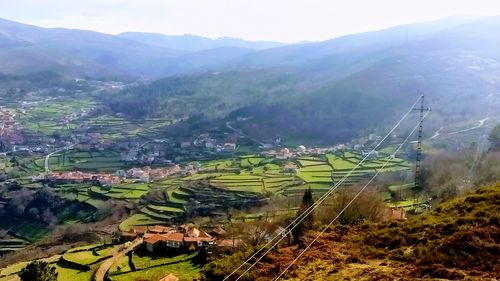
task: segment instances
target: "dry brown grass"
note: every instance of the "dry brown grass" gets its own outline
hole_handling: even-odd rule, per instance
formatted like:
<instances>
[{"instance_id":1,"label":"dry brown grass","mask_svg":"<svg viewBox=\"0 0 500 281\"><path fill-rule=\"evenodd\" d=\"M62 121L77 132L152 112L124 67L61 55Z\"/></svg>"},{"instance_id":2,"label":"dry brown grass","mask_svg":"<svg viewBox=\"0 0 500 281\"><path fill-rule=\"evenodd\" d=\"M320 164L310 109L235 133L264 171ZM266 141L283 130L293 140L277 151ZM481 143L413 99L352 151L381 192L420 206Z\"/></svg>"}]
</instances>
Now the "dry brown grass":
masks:
<instances>
[{"instance_id":1,"label":"dry brown grass","mask_svg":"<svg viewBox=\"0 0 500 281\"><path fill-rule=\"evenodd\" d=\"M362 224L350 227L338 226L326 232L290 269L282 280L395 280L423 280L433 279L456 280L496 280L500 278L500 266L498 258L500 254L500 227L499 223L500 207L500 184L478 189L473 192L442 204L432 212L409 218L405 221L396 221L373 224ZM302 249L294 247L284 247L266 257L258 267L258 280L271 280L299 254ZM305 238L306 244L316 236L318 232L309 232Z\"/></svg>"}]
</instances>

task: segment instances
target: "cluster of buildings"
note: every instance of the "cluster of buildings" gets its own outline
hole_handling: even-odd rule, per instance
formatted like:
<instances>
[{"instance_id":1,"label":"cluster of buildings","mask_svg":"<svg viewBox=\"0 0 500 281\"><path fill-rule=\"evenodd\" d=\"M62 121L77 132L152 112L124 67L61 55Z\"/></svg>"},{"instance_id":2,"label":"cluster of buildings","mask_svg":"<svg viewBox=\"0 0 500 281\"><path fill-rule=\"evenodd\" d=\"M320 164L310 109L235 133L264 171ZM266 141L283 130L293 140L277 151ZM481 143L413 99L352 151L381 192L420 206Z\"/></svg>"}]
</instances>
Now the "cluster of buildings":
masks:
<instances>
[{"instance_id":1,"label":"cluster of buildings","mask_svg":"<svg viewBox=\"0 0 500 281\"><path fill-rule=\"evenodd\" d=\"M283 148L279 150L270 149L262 152L262 155L269 157L274 157L278 159L288 159L308 154L314 154L319 152L320 148L316 148L310 149L306 148L304 145L300 145L295 149ZM325 149L325 152L329 150Z\"/></svg>"},{"instance_id":2,"label":"cluster of buildings","mask_svg":"<svg viewBox=\"0 0 500 281\"><path fill-rule=\"evenodd\" d=\"M122 182L122 178L115 175L109 174L99 174L89 173L77 171L70 171L66 172L52 172L45 175L44 174L34 175L32 177L33 182L45 181L49 181L60 184L65 183L73 183L94 182L102 186L110 186Z\"/></svg>"},{"instance_id":3,"label":"cluster of buildings","mask_svg":"<svg viewBox=\"0 0 500 281\"><path fill-rule=\"evenodd\" d=\"M228 246L233 247L236 243L230 239L224 239L227 233L222 226L216 226L208 233L198 228L191 224L174 227L157 225L148 227L146 226L137 226L132 228L128 231L121 232L121 238L122 242L131 241L139 237L143 237L143 246L149 253L157 253L163 251L172 251L179 252L206 249L209 254L220 242L220 247L224 247ZM243 245L239 239L236 244Z\"/></svg>"},{"instance_id":4,"label":"cluster of buildings","mask_svg":"<svg viewBox=\"0 0 500 281\"><path fill-rule=\"evenodd\" d=\"M178 165L173 165L168 167L158 168L142 167L144 168L133 168L126 171L122 170L118 170L115 174L91 173L77 171L57 172L53 172L46 174L38 174L32 176L32 182L48 181L60 184L65 183L75 183L92 182L101 186L112 186L120 183L125 179L132 179L141 182L149 183L150 182L160 180L173 175L187 172L192 173L197 172L191 167L182 168Z\"/></svg>"},{"instance_id":5,"label":"cluster of buildings","mask_svg":"<svg viewBox=\"0 0 500 281\"><path fill-rule=\"evenodd\" d=\"M0 139L6 141L10 144L20 144L23 140L20 134L17 129L17 125L15 119L16 115L15 111L0 106Z\"/></svg>"},{"instance_id":6,"label":"cluster of buildings","mask_svg":"<svg viewBox=\"0 0 500 281\"><path fill-rule=\"evenodd\" d=\"M77 143L74 148L75 150L80 151L86 152L94 150L95 151L103 151L110 148L114 148L117 144L115 142L108 140L102 138L100 133L79 133L72 136L72 142Z\"/></svg>"},{"instance_id":7,"label":"cluster of buildings","mask_svg":"<svg viewBox=\"0 0 500 281\"><path fill-rule=\"evenodd\" d=\"M198 147L201 146L205 147L207 149L212 150L219 153L224 152L234 152L236 149L236 143L235 143L231 141L227 140L223 142L218 142L215 138L211 138L209 134L200 134L193 142L193 144ZM183 142L181 144L181 148L186 148L187 143Z\"/></svg>"},{"instance_id":8,"label":"cluster of buildings","mask_svg":"<svg viewBox=\"0 0 500 281\"><path fill-rule=\"evenodd\" d=\"M71 113L68 115L63 117L60 122L61 122L61 124L68 126L71 122L75 121L88 115L90 110L82 108L82 109L79 110L79 112L75 112ZM64 90L63 88L62 90Z\"/></svg>"},{"instance_id":9,"label":"cluster of buildings","mask_svg":"<svg viewBox=\"0 0 500 281\"><path fill-rule=\"evenodd\" d=\"M308 147L301 145L294 149L290 149L285 147L278 150L270 148L262 151L261 155L268 157L274 157L278 159L289 159L298 157L306 155L323 155L327 153L345 150L353 150L358 151L364 156L368 155L368 152L371 151L368 147L363 144L354 144L350 145L342 144L338 144L332 147ZM371 158L378 158L378 151L374 151L368 156ZM375 136L374 139L378 139L378 136Z\"/></svg>"},{"instance_id":10,"label":"cluster of buildings","mask_svg":"<svg viewBox=\"0 0 500 281\"><path fill-rule=\"evenodd\" d=\"M138 168L132 168L126 171L122 170L117 170L116 175L122 178L126 178L133 179L140 182L152 182L160 180L166 178L170 176L181 174L192 174L196 173L196 170L189 166L184 167L184 168L179 165L175 164L167 167L157 168L144 167Z\"/></svg>"}]
</instances>

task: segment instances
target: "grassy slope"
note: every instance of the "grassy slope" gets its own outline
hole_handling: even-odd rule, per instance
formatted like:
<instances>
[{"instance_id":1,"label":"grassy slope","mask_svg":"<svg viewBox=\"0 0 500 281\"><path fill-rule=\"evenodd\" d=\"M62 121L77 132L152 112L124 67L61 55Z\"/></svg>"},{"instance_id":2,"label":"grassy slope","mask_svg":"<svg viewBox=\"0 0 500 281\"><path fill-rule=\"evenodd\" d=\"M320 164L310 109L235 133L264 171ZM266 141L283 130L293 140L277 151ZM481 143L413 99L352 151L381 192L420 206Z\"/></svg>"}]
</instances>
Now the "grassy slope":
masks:
<instances>
[{"instance_id":1,"label":"grassy slope","mask_svg":"<svg viewBox=\"0 0 500 281\"><path fill-rule=\"evenodd\" d=\"M406 278L403 280L418 280L431 278L479 280L493 280L500 277L500 265L497 258L500 251L499 223L500 213L500 183L495 185L481 188L466 195L443 203L431 212L412 217L404 221L396 221L373 224L368 224L352 227L339 226L323 235L286 275L285 280L392 280L396 278ZM273 254L259 269L259 280L267 280L275 277L277 269L285 267L300 251L294 247L281 248L279 254ZM312 231L307 237L310 242L317 233Z\"/></svg>"}]
</instances>

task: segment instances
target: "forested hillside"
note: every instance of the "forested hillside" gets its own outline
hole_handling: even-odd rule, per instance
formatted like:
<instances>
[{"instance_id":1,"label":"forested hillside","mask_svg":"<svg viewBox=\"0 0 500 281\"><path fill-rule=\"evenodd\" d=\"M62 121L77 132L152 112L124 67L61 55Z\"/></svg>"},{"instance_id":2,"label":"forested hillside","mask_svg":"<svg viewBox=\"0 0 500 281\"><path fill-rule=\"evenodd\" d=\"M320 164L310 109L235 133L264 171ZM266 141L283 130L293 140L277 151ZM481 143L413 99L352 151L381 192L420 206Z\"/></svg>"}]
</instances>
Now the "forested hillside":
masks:
<instances>
[{"instance_id":1,"label":"forested hillside","mask_svg":"<svg viewBox=\"0 0 500 281\"><path fill-rule=\"evenodd\" d=\"M188 117L196 114L203 116L204 120L216 120L231 119L238 116L251 117L252 122L238 124L245 132L265 140L278 136L294 139L332 141L347 140L371 128L385 127L420 95L424 94L433 111L431 124L437 129L444 123L468 120L484 116L494 108L500 106L498 93L500 82L494 74L500 72L500 65L498 61L500 46L496 36L486 36L486 34L497 34L500 29L500 19L493 18L462 25L452 22L425 24L407 27L417 35L399 41L397 34L404 34L404 28L398 28L340 38L320 43L281 47L251 54L246 59L227 66L235 70L214 72L195 76L168 78L127 90L118 97L109 98L108 104L112 110L126 114L131 118L158 116ZM499 47L496 51L492 46Z\"/></svg>"}]
</instances>

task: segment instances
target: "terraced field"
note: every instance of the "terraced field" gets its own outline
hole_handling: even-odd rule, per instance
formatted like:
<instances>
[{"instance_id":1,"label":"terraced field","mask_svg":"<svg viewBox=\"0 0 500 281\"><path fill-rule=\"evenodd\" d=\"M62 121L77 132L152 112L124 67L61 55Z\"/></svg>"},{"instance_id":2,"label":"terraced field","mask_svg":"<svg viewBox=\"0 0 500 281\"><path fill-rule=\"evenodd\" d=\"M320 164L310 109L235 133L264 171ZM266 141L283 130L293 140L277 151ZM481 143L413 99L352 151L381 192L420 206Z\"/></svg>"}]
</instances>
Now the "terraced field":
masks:
<instances>
[{"instance_id":1,"label":"terraced field","mask_svg":"<svg viewBox=\"0 0 500 281\"><path fill-rule=\"evenodd\" d=\"M17 251L22 249L26 247L30 244L28 241L22 239L12 238L10 239L0 239L0 255L5 253Z\"/></svg>"},{"instance_id":2,"label":"terraced field","mask_svg":"<svg viewBox=\"0 0 500 281\"><path fill-rule=\"evenodd\" d=\"M18 110L18 114L21 127L30 132L51 136L56 132L59 133L66 133L76 128L76 124L71 122L65 123L62 119L72 114L80 114L82 110L88 111L96 104L89 99L84 98L80 99L72 99L62 98L62 99L46 101L38 101L28 106L23 110Z\"/></svg>"},{"instance_id":3,"label":"terraced field","mask_svg":"<svg viewBox=\"0 0 500 281\"><path fill-rule=\"evenodd\" d=\"M125 168L127 167L120 161L120 152L109 151L97 152L83 152L71 151L53 155L49 160L49 168L53 171L64 171L71 170L90 171L113 172L117 170ZM44 159L40 159L36 161L36 165L43 167L43 163Z\"/></svg>"},{"instance_id":4,"label":"terraced field","mask_svg":"<svg viewBox=\"0 0 500 281\"><path fill-rule=\"evenodd\" d=\"M273 162L268 159L251 155L234 160L226 159L207 161L202 164L202 172L191 176L168 179L153 184L154 188L164 190L167 200L159 202L152 202L141 209L139 213L130 217L120 225L120 229L127 229L135 225L152 225L162 221L168 222L182 216L187 209L206 207L216 210L243 202L259 201L271 194L279 193L289 186L302 183L298 177L283 172L282 164ZM205 184L196 185L200 181Z\"/></svg>"},{"instance_id":5,"label":"terraced field","mask_svg":"<svg viewBox=\"0 0 500 281\"><path fill-rule=\"evenodd\" d=\"M0 229L4 229L9 230L9 233L14 233L16 237L21 237L27 241L35 241L40 239L44 237L50 230L47 225L43 223L38 221L25 219L21 220L17 218L13 217L4 217L0 222Z\"/></svg>"},{"instance_id":6,"label":"terraced field","mask_svg":"<svg viewBox=\"0 0 500 281\"><path fill-rule=\"evenodd\" d=\"M157 136L163 134L162 129L175 123L181 120L176 120L155 118L151 118L143 120L140 122L133 122L123 118L111 116L99 116L89 120L84 124L87 126L93 131L99 132L102 138L109 140L126 138L127 139L148 138Z\"/></svg>"},{"instance_id":7,"label":"terraced field","mask_svg":"<svg viewBox=\"0 0 500 281\"><path fill-rule=\"evenodd\" d=\"M122 184L115 185L110 188L106 188L95 186L90 187L89 192L90 197L100 198L105 200L108 199L136 200L143 196L149 191L150 187L148 184L142 183L120 183Z\"/></svg>"},{"instance_id":8,"label":"terraced field","mask_svg":"<svg viewBox=\"0 0 500 281\"><path fill-rule=\"evenodd\" d=\"M223 197L227 200L226 205L236 199L265 197L275 194L279 194L287 196L301 196L305 188L310 188L316 192L324 192L330 188L333 183L345 177L344 186L352 185L365 179L381 167L386 159L387 154L382 154L377 158L369 159L358 169L351 174L350 170L362 159L362 155L350 152L311 157L305 157L290 161L300 167L297 174L283 172L284 164L291 162L269 158L260 157L253 155L244 156L237 159L227 159L213 160L202 163L203 168L201 172L192 176L164 180L153 185L157 189L164 190L167 200L160 202L153 202L141 209L139 214L134 215L121 224L121 229L127 229L134 225L149 225L156 224L160 221L168 222L182 216L185 211L200 203L216 209ZM391 159L385 170L408 169L408 164L401 159ZM192 184L200 181L211 188L192 187Z\"/></svg>"},{"instance_id":9,"label":"terraced field","mask_svg":"<svg viewBox=\"0 0 500 281\"><path fill-rule=\"evenodd\" d=\"M318 191L325 190L335 182L343 179L343 185L348 186L364 180L372 174L383 167L384 163L389 159L389 162L382 171L391 172L389 171L407 170L410 164L402 159L394 158L388 158L388 153L380 153L379 157L366 159L355 171L351 172L365 156L349 151L345 152L338 152L334 154L327 154L323 157L309 158L299 158L297 161L301 168L298 176L305 182L307 187L310 187ZM295 188L291 190L297 190Z\"/></svg>"}]
</instances>

